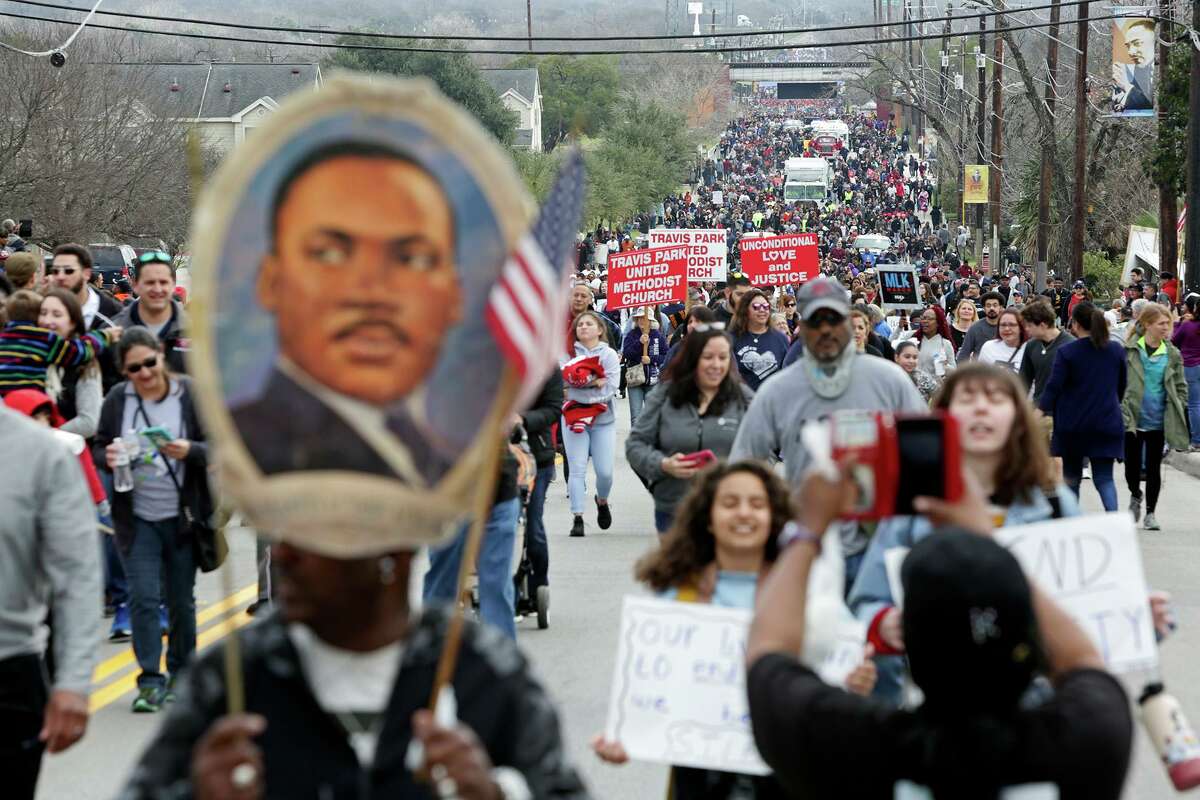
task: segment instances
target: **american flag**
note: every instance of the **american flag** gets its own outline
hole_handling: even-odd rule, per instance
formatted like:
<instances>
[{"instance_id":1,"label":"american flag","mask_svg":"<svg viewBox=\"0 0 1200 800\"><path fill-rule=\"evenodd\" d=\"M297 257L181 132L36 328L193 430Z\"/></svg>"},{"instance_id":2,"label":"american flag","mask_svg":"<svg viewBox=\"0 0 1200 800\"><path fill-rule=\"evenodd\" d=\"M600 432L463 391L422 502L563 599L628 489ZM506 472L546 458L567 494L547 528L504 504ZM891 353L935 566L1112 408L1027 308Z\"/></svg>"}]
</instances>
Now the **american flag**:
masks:
<instances>
[{"instance_id":1,"label":"american flag","mask_svg":"<svg viewBox=\"0 0 1200 800\"><path fill-rule=\"evenodd\" d=\"M499 279L489 294L485 317L494 338L505 357L521 378L516 408L523 409L536 397L561 348L563 318L567 307L567 269L582 212L584 189L584 172L582 156L576 148L567 155L531 229L523 235L504 267Z\"/></svg>"}]
</instances>

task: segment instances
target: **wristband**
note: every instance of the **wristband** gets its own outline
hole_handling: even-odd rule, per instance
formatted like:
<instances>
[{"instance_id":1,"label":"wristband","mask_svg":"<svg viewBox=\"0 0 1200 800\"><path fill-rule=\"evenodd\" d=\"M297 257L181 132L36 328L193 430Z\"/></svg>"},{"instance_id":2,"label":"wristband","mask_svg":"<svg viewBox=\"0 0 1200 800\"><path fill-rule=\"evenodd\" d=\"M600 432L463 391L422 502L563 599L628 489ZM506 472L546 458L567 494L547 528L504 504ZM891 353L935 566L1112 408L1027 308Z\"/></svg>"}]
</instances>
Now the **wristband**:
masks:
<instances>
[{"instance_id":1,"label":"wristband","mask_svg":"<svg viewBox=\"0 0 1200 800\"><path fill-rule=\"evenodd\" d=\"M813 532L806 527L794 521L788 521L776 540L778 549L781 553L789 546L797 542L812 542L819 551L821 536Z\"/></svg>"}]
</instances>

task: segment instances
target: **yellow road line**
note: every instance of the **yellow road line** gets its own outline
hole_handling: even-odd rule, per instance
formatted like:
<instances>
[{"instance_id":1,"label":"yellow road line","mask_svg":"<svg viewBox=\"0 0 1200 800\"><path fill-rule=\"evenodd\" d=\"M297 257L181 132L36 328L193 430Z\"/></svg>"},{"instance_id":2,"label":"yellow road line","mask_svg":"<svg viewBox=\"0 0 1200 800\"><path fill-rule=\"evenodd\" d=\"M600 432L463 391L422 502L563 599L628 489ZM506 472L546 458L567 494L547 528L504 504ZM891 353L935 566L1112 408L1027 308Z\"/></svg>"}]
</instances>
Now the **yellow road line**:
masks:
<instances>
[{"instance_id":1,"label":"yellow road line","mask_svg":"<svg viewBox=\"0 0 1200 800\"><path fill-rule=\"evenodd\" d=\"M89 702L90 713L95 713L136 689L138 672L133 671L110 684L92 693ZM197 652L201 651L209 645L223 638L228 634L248 624L255 619L243 611L201 632L197 638ZM164 664L161 669L166 670Z\"/></svg>"},{"instance_id":2,"label":"yellow road line","mask_svg":"<svg viewBox=\"0 0 1200 800\"><path fill-rule=\"evenodd\" d=\"M257 584L252 584L201 610L197 614L197 624L198 628L231 609L248 602L257 595ZM131 643L125 650L101 662L94 671L92 679L93 685L101 683L135 662L135 658Z\"/></svg>"}]
</instances>

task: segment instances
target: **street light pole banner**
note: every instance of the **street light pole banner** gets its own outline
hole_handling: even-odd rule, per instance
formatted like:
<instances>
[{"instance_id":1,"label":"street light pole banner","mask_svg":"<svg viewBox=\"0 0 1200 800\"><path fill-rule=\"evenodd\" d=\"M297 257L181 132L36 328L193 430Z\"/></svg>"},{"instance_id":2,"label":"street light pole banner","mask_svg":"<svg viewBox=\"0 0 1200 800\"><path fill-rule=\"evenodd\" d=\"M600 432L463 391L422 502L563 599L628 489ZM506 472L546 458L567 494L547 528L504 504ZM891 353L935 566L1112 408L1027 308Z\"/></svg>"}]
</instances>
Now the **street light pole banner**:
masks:
<instances>
[{"instance_id":1,"label":"street light pole banner","mask_svg":"<svg viewBox=\"0 0 1200 800\"><path fill-rule=\"evenodd\" d=\"M964 166L964 181L963 204L988 204L989 184L989 165L968 164Z\"/></svg>"},{"instance_id":2,"label":"street light pole banner","mask_svg":"<svg viewBox=\"0 0 1200 800\"><path fill-rule=\"evenodd\" d=\"M1112 20L1112 61L1111 107L1113 115L1127 117L1145 117L1154 115L1156 23L1152 18L1135 17Z\"/></svg>"},{"instance_id":3,"label":"street light pole banner","mask_svg":"<svg viewBox=\"0 0 1200 800\"><path fill-rule=\"evenodd\" d=\"M817 275L818 268L818 256L817 233L804 233L785 236L768 236L751 239L744 239L739 243L742 270L753 286L803 284Z\"/></svg>"},{"instance_id":4,"label":"street light pole banner","mask_svg":"<svg viewBox=\"0 0 1200 800\"><path fill-rule=\"evenodd\" d=\"M876 268L883 302L888 308L914 310L922 308L918 291L918 276L916 268L908 265L877 265Z\"/></svg>"},{"instance_id":5,"label":"street light pole banner","mask_svg":"<svg viewBox=\"0 0 1200 800\"><path fill-rule=\"evenodd\" d=\"M711 281L715 282L726 281L727 249L726 229L676 229L656 228L649 231L648 238L650 248L678 245L688 245L688 270L687 281L692 282ZM719 203L714 193L714 205Z\"/></svg>"},{"instance_id":6,"label":"street light pole banner","mask_svg":"<svg viewBox=\"0 0 1200 800\"><path fill-rule=\"evenodd\" d=\"M605 738L621 743L630 758L681 766L757 775L770 772L756 749L751 728L745 682L745 643L751 614L750 610L627 596L624 601Z\"/></svg>"},{"instance_id":7,"label":"street light pole banner","mask_svg":"<svg viewBox=\"0 0 1200 800\"><path fill-rule=\"evenodd\" d=\"M611 310L669 303L684 303L686 299L689 250L688 246L678 246L643 249L611 254L608 259L608 293L606 309Z\"/></svg>"}]
</instances>

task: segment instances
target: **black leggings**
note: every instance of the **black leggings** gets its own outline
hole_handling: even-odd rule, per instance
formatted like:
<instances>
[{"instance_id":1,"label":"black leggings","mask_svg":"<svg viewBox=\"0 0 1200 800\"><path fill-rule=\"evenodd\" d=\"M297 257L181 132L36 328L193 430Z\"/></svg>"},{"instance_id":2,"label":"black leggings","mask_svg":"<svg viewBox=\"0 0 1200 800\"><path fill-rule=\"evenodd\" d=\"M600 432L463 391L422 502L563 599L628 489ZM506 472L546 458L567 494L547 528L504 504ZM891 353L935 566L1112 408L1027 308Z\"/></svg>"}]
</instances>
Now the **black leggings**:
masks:
<instances>
[{"instance_id":1,"label":"black leggings","mask_svg":"<svg viewBox=\"0 0 1200 800\"><path fill-rule=\"evenodd\" d=\"M1125 439L1125 473L1127 485L1132 495L1136 497L1141 496L1140 485L1141 480L1143 447L1145 451L1146 495L1146 512L1154 513L1161 488L1161 474L1165 436L1163 430L1140 431L1127 432Z\"/></svg>"}]
</instances>

